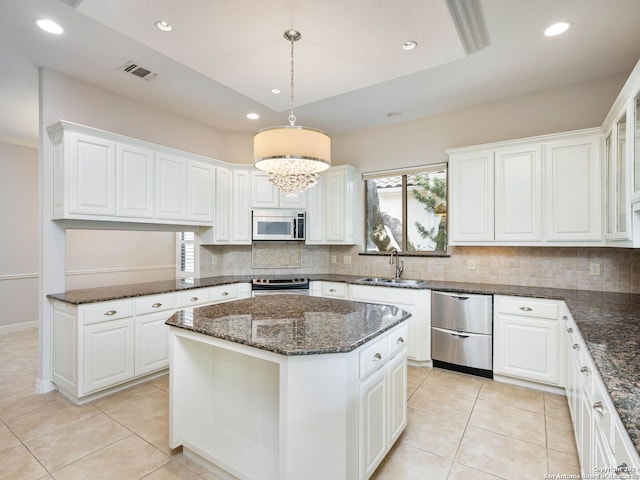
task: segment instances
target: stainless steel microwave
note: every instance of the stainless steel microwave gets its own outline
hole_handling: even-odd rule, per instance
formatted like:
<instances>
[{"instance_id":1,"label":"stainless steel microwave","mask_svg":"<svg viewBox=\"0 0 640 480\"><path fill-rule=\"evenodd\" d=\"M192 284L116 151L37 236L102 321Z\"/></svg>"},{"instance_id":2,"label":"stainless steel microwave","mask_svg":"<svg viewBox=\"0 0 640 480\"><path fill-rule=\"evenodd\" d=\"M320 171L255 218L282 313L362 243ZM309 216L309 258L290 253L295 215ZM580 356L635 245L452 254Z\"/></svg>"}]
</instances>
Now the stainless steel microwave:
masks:
<instances>
[{"instance_id":1,"label":"stainless steel microwave","mask_svg":"<svg viewBox=\"0 0 640 480\"><path fill-rule=\"evenodd\" d=\"M305 240L306 227L305 223L306 211L286 210L275 209L271 210L252 210L252 236L253 240L276 240L280 241L287 240L294 240L298 241Z\"/></svg>"}]
</instances>

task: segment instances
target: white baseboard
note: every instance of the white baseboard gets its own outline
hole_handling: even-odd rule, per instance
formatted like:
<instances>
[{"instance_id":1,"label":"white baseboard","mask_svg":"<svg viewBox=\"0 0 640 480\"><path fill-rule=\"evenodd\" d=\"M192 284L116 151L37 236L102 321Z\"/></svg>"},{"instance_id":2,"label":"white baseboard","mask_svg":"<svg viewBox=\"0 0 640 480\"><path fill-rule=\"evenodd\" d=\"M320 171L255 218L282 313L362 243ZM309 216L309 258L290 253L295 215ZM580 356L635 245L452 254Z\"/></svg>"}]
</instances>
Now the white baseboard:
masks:
<instances>
[{"instance_id":1,"label":"white baseboard","mask_svg":"<svg viewBox=\"0 0 640 480\"><path fill-rule=\"evenodd\" d=\"M30 322L26 322L8 325L0 326L0 335L29 330L33 329L37 329L39 325L39 321L34 321Z\"/></svg>"},{"instance_id":2,"label":"white baseboard","mask_svg":"<svg viewBox=\"0 0 640 480\"><path fill-rule=\"evenodd\" d=\"M41 394L47 393L56 390L56 388L54 384L49 380L36 379L36 393Z\"/></svg>"}]
</instances>

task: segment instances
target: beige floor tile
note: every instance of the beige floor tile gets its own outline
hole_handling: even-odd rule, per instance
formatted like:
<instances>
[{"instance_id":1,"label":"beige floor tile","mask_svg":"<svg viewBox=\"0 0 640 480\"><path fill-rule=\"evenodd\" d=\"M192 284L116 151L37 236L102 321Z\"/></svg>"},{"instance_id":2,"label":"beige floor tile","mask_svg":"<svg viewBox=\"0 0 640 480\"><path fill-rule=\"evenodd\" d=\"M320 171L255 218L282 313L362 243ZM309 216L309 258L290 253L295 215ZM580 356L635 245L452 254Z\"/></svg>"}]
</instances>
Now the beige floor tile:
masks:
<instances>
[{"instance_id":1,"label":"beige floor tile","mask_svg":"<svg viewBox=\"0 0 640 480\"><path fill-rule=\"evenodd\" d=\"M566 397L563 395L547 393L544 393L545 414L547 415L564 419L570 419L570 413L569 408Z\"/></svg>"},{"instance_id":2,"label":"beige floor tile","mask_svg":"<svg viewBox=\"0 0 640 480\"><path fill-rule=\"evenodd\" d=\"M134 386L95 401L91 404L108 414L125 411L131 407L131 405L153 393L158 392L158 389L147 383Z\"/></svg>"},{"instance_id":3,"label":"beige floor tile","mask_svg":"<svg viewBox=\"0 0 640 480\"><path fill-rule=\"evenodd\" d=\"M169 392L169 376L168 374L160 377L151 381L150 384L155 386L166 392Z\"/></svg>"},{"instance_id":4,"label":"beige floor tile","mask_svg":"<svg viewBox=\"0 0 640 480\"><path fill-rule=\"evenodd\" d=\"M163 466L169 462L169 457L133 434L52 473L57 480L86 480L139 479Z\"/></svg>"},{"instance_id":5,"label":"beige floor tile","mask_svg":"<svg viewBox=\"0 0 640 480\"><path fill-rule=\"evenodd\" d=\"M8 480L36 480L46 476L47 472L33 456L29 452L22 444L13 448L0 453L0 478Z\"/></svg>"},{"instance_id":6,"label":"beige floor tile","mask_svg":"<svg viewBox=\"0 0 640 480\"><path fill-rule=\"evenodd\" d=\"M411 396L427 377L431 373L432 369L428 367L419 367L407 366L407 399Z\"/></svg>"},{"instance_id":7,"label":"beige floor tile","mask_svg":"<svg viewBox=\"0 0 640 480\"><path fill-rule=\"evenodd\" d=\"M475 400L473 397L462 395L452 395L448 390L436 387L430 387L425 381L416 391L407 403L409 407L425 411L435 415L439 415L445 418L449 421L453 422L466 424L470 416Z\"/></svg>"},{"instance_id":8,"label":"beige floor tile","mask_svg":"<svg viewBox=\"0 0 640 480\"><path fill-rule=\"evenodd\" d=\"M180 447L172 450L169 446L169 416L168 412L165 412L161 415L156 415L143 426L139 428L134 432L157 448L170 456L174 456L182 451Z\"/></svg>"},{"instance_id":9,"label":"beige floor tile","mask_svg":"<svg viewBox=\"0 0 640 480\"><path fill-rule=\"evenodd\" d=\"M185 467L175 462L171 462L148 475L144 477L144 480L202 480L202 477L199 476Z\"/></svg>"},{"instance_id":10,"label":"beige floor tile","mask_svg":"<svg viewBox=\"0 0 640 480\"><path fill-rule=\"evenodd\" d=\"M509 406L514 406L518 408L538 413L544 413L544 400L542 392L528 388L494 381L488 381L483 383L478 398Z\"/></svg>"},{"instance_id":11,"label":"beige floor tile","mask_svg":"<svg viewBox=\"0 0 640 480\"><path fill-rule=\"evenodd\" d=\"M468 424L473 426L536 444L541 446L546 447L545 417L544 415L479 399L475 405Z\"/></svg>"},{"instance_id":12,"label":"beige floor tile","mask_svg":"<svg viewBox=\"0 0 640 480\"><path fill-rule=\"evenodd\" d=\"M49 471L57 470L108 445L128 436L131 432L104 414L99 414L73 424L27 443L28 448Z\"/></svg>"},{"instance_id":13,"label":"beige floor tile","mask_svg":"<svg viewBox=\"0 0 640 480\"><path fill-rule=\"evenodd\" d=\"M500 478L478 470L456 463L454 463L447 479L448 480L500 480Z\"/></svg>"},{"instance_id":14,"label":"beige floor tile","mask_svg":"<svg viewBox=\"0 0 640 480\"><path fill-rule=\"evenodd\" d=\"M547 458L546 449L540 446L495 433L469 426L465 432L455 461L464 465L508 480L537 479L542 479L547 472ZM526 471L526 476L522 475Z\"/></svg>"},{"instance_id":15,"label":"beige floor tile","mask_svg":"<svg viewBox=\"0 0 640 480\"><path fill-rule=\"evenodd\" d=\"M412 446L401 443L397 443L394 447L371 477L371 480L445 480L451 467L451 461L421 450Z\"/></svg>"},{"instance_id":16,"label":"beige floor tile","mask_svg":"<svg viewBox=\"0 0 640 480\"><path fill-rule=\"evenodd\" d=\"M99 410L90 405L78 406L66 401L63 403L56 403L35 411L33 411L11 419L6 422L7 426L24 442L28 442L63 428L80 421L99 414Z\"/></svg>"},{"instance_id":17,"label":"beige floor tile","mask_svg":"<svg viewBox=\"0 0 640 480\"><path fill-rule=\"evenodd\" d=\"M51 392L44 394L36 394L32 385L29 393L24 393L10 396L0 399L0 419L6 421L33 411L36 411L55 404L67 404L70 402L57 392Z\"/></svg>"},{"instance_id":18,"label":"beige floor tile","mask_svg":"<svg viewBox=\"0 0 640 480\"><path fill-rule=\"evenodd\" d=\"M176 463L182 466L195 473L200 477L205 480L221 480L219 476L216 475L208 470L199 463L187 456L182 453L173 456L172 463Z\"/></svg>"},{"instance_id":19,"label":"beige floor tile","mask_svg":"<svg viewBox=\"0 0 640 480\"><path fill-rule=\"evenodd\" d=\"M408 408L408 423L406 428L399 440L401 442L449 459L453 459L455 455L465 429L465 425L461 423L448 422L446 418L420 410Z\"/></svg>"},{"instance_id":20,"label":"beige floor tile","mask_svg":"<svg viewBox=\"0 0 640 480\"><path fill-rule=\"evenodd\" d=\"M550 449L574 455L577 455L574 432L570 420L547 416L546 418L547 440L547 447Z\"/></svg>"},{"instance_id":21,"label":"beige floor tile","mask_svg":"<svg viewBox=\"0 0 640 480\"><path fill-rule=\"evenodd\" d=\"M577 455L562 452L558 452L550 449L547 450L548 458L548 469L549 473L559 478L558 474L573 475L578 475L573 478L579 478L580 472L579 460Z\"/></svg>"},{"instance_id":22,"label":"beige floor tile","mask_svg":"<svg viewBox=\"0 0 640 480\"><path fill-rule=\"evenodd\" d=\"M0 452L13 448L21 444L19 440L4 424L0 423Z\"/></svg>"},{"instance_id":23,"label":"beige floor tile","mask_svg":"<svg viewBox=\"0 0 640 480\"><path fill-rule=\"evenodd\" d=\"M482 379L471 375L439 369L433 369L432 373L425 379L425 385L429 385L434 387L445 388L453 394L458 394L470 396L476 398L483 383Z\"/></svg>"}]
</instances>

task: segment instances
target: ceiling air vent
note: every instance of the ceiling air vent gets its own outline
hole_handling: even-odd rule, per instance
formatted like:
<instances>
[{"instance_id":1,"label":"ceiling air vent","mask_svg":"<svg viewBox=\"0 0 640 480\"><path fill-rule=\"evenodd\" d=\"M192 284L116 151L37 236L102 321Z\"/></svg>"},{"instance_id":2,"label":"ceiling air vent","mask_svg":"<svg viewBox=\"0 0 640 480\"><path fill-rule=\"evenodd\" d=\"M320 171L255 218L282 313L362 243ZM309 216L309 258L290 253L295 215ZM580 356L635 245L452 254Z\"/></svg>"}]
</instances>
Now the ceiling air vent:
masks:
<instances>
[{"instance_id":1,"label":"ceiling air vent","mask_svg":"<svg viewBox=\"0 0 640 480\"><path fill-rule=\"evenodd\" d=\"M129 61L118 69L148 81L158 76L157 75L149 70L133 62Z\"/></svg>"}]
</instances>

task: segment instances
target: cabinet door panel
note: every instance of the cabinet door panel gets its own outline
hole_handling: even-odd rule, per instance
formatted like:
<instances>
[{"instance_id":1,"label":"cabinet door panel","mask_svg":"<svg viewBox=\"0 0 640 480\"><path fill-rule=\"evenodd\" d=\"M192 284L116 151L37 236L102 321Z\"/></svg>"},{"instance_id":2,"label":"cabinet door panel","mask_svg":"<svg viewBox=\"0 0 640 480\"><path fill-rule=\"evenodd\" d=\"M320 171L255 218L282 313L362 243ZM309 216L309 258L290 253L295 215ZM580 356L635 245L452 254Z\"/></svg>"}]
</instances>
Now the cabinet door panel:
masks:
<instances>
[{"instance_id":1,"label":"cabinet door panel","mask_svg":"<svg viewBox=\"0 0 640 480\"><path fill-rule=\"evenodd\" d=\"M135 376L142 375L167 367L169 363L168 340L168 327L164 322L173 314L173 310L168 312L160 312L156 314L149 314L136 317L135 322Z\"/></svg>"},{"instance_id":2,"label":"cabinet door panel","mask_svg":"<svg viewBox=\"0 0 640 480\"><path fill-rule=\"evenodd\" d=\"M122 216L148 218L153 218L155 213L155 155L153 151L139 147L118 143L116 152L117 178L117 215Z\"/></svg>"},{"instance_id":3,"label":"cabinet door panel","mask_svg":"<svg viewBox=\"0 0 640 480\"><path fill-rule=\"evenodd\" d=\"M386 378L386 369L381 369L362 383L360 388L361 428L360 462L361 470L365 473L364 478L369 478L386 454L388 442L388 395Z\"/></svg>"},{"instance_id":4,"label":"cabinet door panel","mask_svg":"<svg viewBox=\"0 0 640 480\"><path fill-rule=\"evenodd\" d=\"M480 152L454 155L450 158L449 168L451 209L451 242L490 241L494 239L494 176L493 151Z\"/></svg>"},{"instance_id":5,"label":"cabinet door panel","mask_svg":"<svg viewBox=\"0 0 640 480\"><path fill-rule=\"evenodd\" d=\"M231 222L231 242L234 244L251 244L251 230L252 226L251 221L251 175L249 170L233 170L232 175L232 202L231 209L232 213Z\"/></svg>"},{"instance_id":6,"label":"cabinet door panel","mask_svg":"<svg viewBox=\"0 0 640 480\"><path fill-rule=\"evenodd\" d=\"M400 435L406 426L407 422L407 380L406 351L398 353L389 363L388 370L390 390L390 399L389 408L390 416L389 420L390 426L390 443L393 444Z\"/></svg>"},{"instance_id":7,"label":"cabinet door panel","mask_svg":"<svg viewBox=\"0 0 640 480\"><path fill-rule=\"evenodd\" d=\"M251 178L252 208L277 208L279 205L279 198L278 191L268 180L268 175L263 172L251 172Z\"/></svg>"},{"instance_id":8,"label":"cabinet door panel","mask_svg":"<svg viewBox=\"0 0 640 480\"><path fill-rule=\"evenodd\" d=\"M596 241L602 239L601 204L601 170L600 137L588 137L583 139L572 139L550 143L545 146L545 155L547 198L545 215L546 219L546 238L550 241Z\"/></svg>"},{"instance_id":9,"label":"cabinet door panel","mask_svg":"<svg viewBox=\"0 0 640 480\"><path fill-rule=\"evenodd\" d=\"M209 164L191 161L188 163L187 202L187 219L193 221L201 222L205 225L212 223L214 219L214 201L215 179L215 167Z\"/></svg>"},{"instance_id":10,"label":"cabinet door panel","mask_svg":"<svg viewBox=\"0 0 640 480\"><path fill-rule=\"evenodd\" d=\"M231 228L231 218L233 214L231 211L231 186L232 178L230 169L218 167L216 169L215 210L214 228L215 236L215 242L225 243L229 241L231 237L230 226Z\"/></svg>"},{"instance_id":11,"label":"cabinet door panel","mask_svg":"<svg viewBox=\"0 0 640 480\"><path fill-rule=\"evenodd\" d=\"M85 394L129 380L134 377L134 323L133 318L118 320L85 326L84 331L84 388L82 393Z\"/></svg>"},{"instance_id":12,"label":"cabinet door panel","mask_svg":"<svg viewBox=\"0 0 640 480\"><path fill-rule=\"evenodd\" d=\"M69 213L116 216L115 160L115 142L76 133L69 134L70 150L69 166L70 170L70 201Z\"/></svg>"},{"instance_id":13,"label":"cabinet door panel","mask_svg":"<svg viewBox=\"0 0 640 480\"><path fill-rule=\"evenodd\" d=\"M542 178L541 145L534 145L526 148L507 150L498 150L495 154L495 240L512 241L520 240L525 241L542 241Z\"/></svg>"},{"instance_id":14,"label":"cabinet door panel","mask_svg":"<svg viewBox=\"0 0 640 480\"><path fill-rule=\"evenodd\" d=\"M157 157L157 172L156 176L157 206L156 214L157 218L168 219L185 220L187 216L186 196L187 176L187 163L186 159L161 153Z\"/></svg>"}]
</instances>

